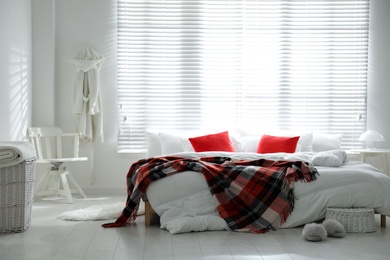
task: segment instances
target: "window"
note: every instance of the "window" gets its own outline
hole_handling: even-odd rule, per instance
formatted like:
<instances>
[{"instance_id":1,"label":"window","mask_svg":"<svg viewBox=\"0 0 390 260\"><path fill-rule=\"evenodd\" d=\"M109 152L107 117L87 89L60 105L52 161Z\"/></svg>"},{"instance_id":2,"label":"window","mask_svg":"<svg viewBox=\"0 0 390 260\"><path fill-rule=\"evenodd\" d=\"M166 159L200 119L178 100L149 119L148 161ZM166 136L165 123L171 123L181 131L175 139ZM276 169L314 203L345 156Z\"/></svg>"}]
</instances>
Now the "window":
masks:
<instances>
[{"instance_id":1,"label":"window","mask_svg":"<svg viewBox=\"0 0 390 260\"><path fill-rule=\"evenodd\" d=\"M228 0L224 1L198 0L154 0L148 1L118 0L118 75L119 131L118 150L143 151L146 147L146 130L173 131L213 128L222 130L249 127L262 127L282 129L307 129L336 134L343 133L343 148L355 148L358 137L365 129L368 44L368 25L369 1L302 1Z\"/></svg>"}]
</instances>

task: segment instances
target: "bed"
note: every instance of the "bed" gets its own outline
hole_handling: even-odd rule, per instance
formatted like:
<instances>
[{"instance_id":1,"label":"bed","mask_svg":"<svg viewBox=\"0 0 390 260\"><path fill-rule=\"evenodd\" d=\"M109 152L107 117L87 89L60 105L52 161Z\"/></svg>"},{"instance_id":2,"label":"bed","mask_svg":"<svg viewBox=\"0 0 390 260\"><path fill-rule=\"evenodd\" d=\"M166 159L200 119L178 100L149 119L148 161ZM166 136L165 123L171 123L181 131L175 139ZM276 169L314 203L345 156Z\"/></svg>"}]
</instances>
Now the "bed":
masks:
<instances>
[{"instance_id":1,"label":"bed","mask_svg":"<svg viewBox=\"0 0 390 260\"><path fill-rule=\"evenodd\" d=\"M256 161L291 162L304 162L306 166L313 166L317 172L313 174L313 179L307 178L297 178L288 185L293 193L294 201L291 207L291 211L287 213L285 219L276 218L279 225L274 223L261 231L278 228L292 228L323 219L328 207L354 208L373 208L375 212L381 215L381 225L385 226L386 215L390 215L390 178L371 165L357 161L349 161L345 152L339 149L340 138L327 136L328 140L324 142L324 135L317 141L311 133L311 140L307 141L300 136L293 152L283 152L261 153L250 151L248 144L244 144L245 138L241 139L241 148L232 147L233 151L211 151L201 152L183 149L188 145L188 138L180 136L181 141L175 143L170 140L169 149L161 147L155 155L149 153L148 158L141 160L143 164L148 163L155 158L161 159L172 158L187 161L198 161L207 158L228 158L229 162L252 162ZM160 218L160 226L173 234L195 231L214 230L232 230L232 226L221 214L219 206L203 173L196 170L183 170L178 174L171 174L166 178L158 178L149 180L141 192L137 195L138 200L141 196L146 202L145 224L149 225L151 214L157 213ZM135 219L135 215L124 211L116 222L118 226L131 222ZM229 136L231 146L239 143ZM130 205L128 200L128 207L137 210L137 204ZM174 150L175 144L180 146L180 150ZM208 139L207 144L213 146ZM235 230L247 230L244 228L236 229ZM323 147L319 150L318 145ZM251 200L249 204L253 204Z\"/></svg>"}]
</instances>

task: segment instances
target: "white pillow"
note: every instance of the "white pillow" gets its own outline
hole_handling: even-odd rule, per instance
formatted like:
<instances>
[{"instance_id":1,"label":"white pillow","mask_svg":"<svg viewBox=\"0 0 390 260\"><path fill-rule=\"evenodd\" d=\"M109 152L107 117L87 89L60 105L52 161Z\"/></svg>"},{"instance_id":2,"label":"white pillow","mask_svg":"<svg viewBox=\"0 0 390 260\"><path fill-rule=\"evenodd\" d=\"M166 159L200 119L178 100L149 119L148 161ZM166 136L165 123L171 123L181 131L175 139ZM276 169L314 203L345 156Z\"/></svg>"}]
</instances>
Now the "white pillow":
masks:
<instances>
[{"instance_id":1,"label":"white pillow","mask_svg":"<svg viewBox=\"0 0 390 260\"><path fill-rule=\"evenodd\" d=\"M297 135L301 136L300 137L297 145L296 152L312 152L312 146L313 134L311 133L302 133Z\"/></svg>"},{"instance_id":2,"label":"white pillow","mask_svg":"<svg viewBox=\"0 0 390 260\"><path fill-rule=\"evenodd\" d=\"M195 151L193 147L192 146L191 141L190 143L189 138L184 138L186 139L182 139L182 145L184 152L193 152Z\"/></svg>"},{"instance_id":3,"label":"white pillow","mask_svg":"<svg viewBox=\"0 0 390 260\"><path fill-rule=\"evenodd\" d=\"M180 152L184 152L183 145L182 145L184 137L182 137L176 134L173 134L161 132L159 134L161 146L161 153L162 155L176 153Z\"/></svg>"},{"instance_id":4,"label":"white pillow","mask_svg":"<svg viewBox=\"0 0 390 260\"><path fill-rule=\"evenodd\" d=\"M240 140L240 136L239 138L238 134L229 132L229 136L233 146L236 152L241 152L243 151L242 144Z\"/></svg>"},{"instance_id":5,"label":"white pillow","mask_svg":"<svg viewBox=\"0 0 390 260\"><path fill-rule=\"evenodd\" d=\"M153 157L160 155L161 155L161 147L159 135L157 132L147 131L147 156L148 158Z\"/></svg>"},{"instance_id":6,"label":"white pillow","mask_svg":"<svg viewBox=\"0 0 390 260\"><path fill-rule=\"evenodd\" d=\"M341 148L342 134L321 134L323 133L314 132L313 135L312 148L313 146L313 152L317 152L333 150L338 150Z\"/></svg>"},{"instance_id":7,"label":"white pillow","mask_svg":"<svg viewBox=\"0 0 390 260\"><path fill-rule=\"evenodd\" d=\"M257 151L258 145L260 141L261 137L262 136L244 136L246 137L242 137L241 140L242 151L245 152L251 152L256 153Z\"/></svg>"}]
</instances>

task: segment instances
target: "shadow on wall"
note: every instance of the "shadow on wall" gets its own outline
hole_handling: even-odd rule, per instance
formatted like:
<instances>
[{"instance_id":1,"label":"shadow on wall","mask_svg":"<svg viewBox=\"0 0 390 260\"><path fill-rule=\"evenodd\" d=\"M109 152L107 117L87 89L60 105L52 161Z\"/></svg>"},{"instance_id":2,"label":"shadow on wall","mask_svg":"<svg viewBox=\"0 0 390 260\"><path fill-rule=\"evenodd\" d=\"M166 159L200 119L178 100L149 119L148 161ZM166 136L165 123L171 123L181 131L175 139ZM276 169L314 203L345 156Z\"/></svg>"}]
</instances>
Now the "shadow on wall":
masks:
<instances>
[{"instance_id":1,"label":"shadow on wall","mask_svg":"<svg viewBox=\"0 0 390 260\"><path fill-rule=\"evenodd\" d=\"M8 119L9 117L8 128L9 134L8 139L13 141L16 140L26 140L26 132L29 122L29 111L31 111L31 95L29 92L29 87L31 80L30 74L31 68L30 60L28 52L22 49L11 48L9 54L9 83L7 89L4 94L8 96ZM5 107L1 108L5 110Z\"/></svg>"}]
</instances>

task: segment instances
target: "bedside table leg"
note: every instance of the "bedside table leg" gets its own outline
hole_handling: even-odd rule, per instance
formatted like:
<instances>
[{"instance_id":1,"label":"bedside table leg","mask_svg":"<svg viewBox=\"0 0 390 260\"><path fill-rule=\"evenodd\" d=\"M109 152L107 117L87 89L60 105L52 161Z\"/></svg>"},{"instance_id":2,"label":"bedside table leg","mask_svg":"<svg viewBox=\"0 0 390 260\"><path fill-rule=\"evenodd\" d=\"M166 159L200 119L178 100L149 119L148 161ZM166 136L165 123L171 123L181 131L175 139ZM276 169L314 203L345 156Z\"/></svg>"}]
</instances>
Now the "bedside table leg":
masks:
<instances>
[{"instance_id":1,"label":"bedside table leg","mask_svg":"<svg viewBox=\"0 0 390 260\"><path fill-rule=\"evenodd\" d=\"M360 161L362 162L366 162L366 158L365 153L360 153Z\"/></svg>"}]
</instances>

